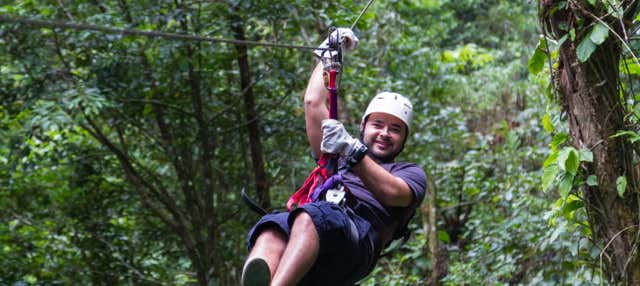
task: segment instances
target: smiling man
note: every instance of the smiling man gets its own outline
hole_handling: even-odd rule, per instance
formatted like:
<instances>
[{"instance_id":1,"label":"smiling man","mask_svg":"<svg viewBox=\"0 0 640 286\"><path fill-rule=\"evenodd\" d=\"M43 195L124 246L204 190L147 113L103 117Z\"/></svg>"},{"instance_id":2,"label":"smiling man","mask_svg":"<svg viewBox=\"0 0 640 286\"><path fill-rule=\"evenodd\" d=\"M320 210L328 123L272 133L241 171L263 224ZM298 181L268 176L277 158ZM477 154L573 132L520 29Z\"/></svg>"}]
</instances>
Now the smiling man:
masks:
<instances>
[{"instance_id":1,"label":"smiling man","mask_svg":"<svg viewBox=\"0 0 640 286\"><path fill-rule=\"evenodd\" d=\"M340 155L338 164L343 186L347 189L346 198L338 203L322 200L303 205L290 212L276 212L265 215L252 229L246 240L250 252L243 269L242 284L246 286L255 285L352 285L370 273L384 247L404 229L425 196L426 177L423 169L413 163L395 162L396 156L402 151L409 134L413 106L407 98L397 93L383 92L375 95L362 116L359 139L350 135L339 121L328 119L327 94L323 80L323 66L319 62L310 77L305 96L305 110L306 132L314 156L324 153ZM358 41L350 30L341 29L340 33L346 51L357 47Z\"/></svg>"}]
</instances>

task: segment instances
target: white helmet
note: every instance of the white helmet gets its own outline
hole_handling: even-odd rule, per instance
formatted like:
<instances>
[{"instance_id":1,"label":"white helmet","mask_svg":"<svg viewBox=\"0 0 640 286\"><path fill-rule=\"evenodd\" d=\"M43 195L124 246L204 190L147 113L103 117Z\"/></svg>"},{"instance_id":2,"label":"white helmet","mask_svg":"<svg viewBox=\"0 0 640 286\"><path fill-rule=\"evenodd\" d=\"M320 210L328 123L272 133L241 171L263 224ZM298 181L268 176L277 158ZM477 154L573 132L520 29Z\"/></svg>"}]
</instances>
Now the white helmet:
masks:
<instances>
[{"instance_id":1,"label":"white helmet","mask_svg":"<svg viewBox=\"0 0 640 286\"><path fill-rule=\"evenodd\" d=\"M413 106L409 100L401 94L392 92L381 92L374 97L369 104L362 118L361 125L363 126L368 115L375 112L387 113L396 117L403 121L409 129L412 115Z\"/></svg>"}]
</instances>

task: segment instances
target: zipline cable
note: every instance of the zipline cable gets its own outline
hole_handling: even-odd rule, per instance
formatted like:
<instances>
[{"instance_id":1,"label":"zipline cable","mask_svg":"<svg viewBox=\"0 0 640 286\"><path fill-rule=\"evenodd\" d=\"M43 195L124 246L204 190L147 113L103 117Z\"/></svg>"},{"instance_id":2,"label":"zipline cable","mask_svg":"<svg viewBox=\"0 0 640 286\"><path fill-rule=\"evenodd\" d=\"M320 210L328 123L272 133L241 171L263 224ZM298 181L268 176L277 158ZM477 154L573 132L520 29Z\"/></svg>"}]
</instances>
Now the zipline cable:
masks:
<instances>
[{"instance_id":1,"label":"zipline cable","mask_svg":"<svg viewBox=\"0 0 640 286\"><path fill-rule=\"evenodd\" d=\"M235 40L218 38L214 38L192 35L152 31L147 31L132 29L115 28L95 25L49 20L40 20L5 16L0 14L0 23L16 23L38 27L57 28L70 29L78 31L82 31L87 30L113 34L136 36L142 36L152 38L162 38L201 42L224 43L236 45L263 46L270 47L294 49L317 50L318 47L275 43L269 42L242 40ZM353 30L363 15L375 0L370 0L353 23L351 29Z\"/></svg>"},{"instance_id":2,"label":"zipline cable","mask_svg":"<svg viewBox=\"0 0 640 286\"><path fill-rule=\"evenodd\" d=\"M86 24L75 23L58 21L29 19L25 18L11 17L0 15L0 23L18 23L37 27L56 28L70 29L78 31L88 30L112 34L117 34L135 36L142 36L152 38L163 38L190 41L218 43L224 43L236 45L261 46L281 48L294 49L317 50L318 47L296 45L257 41L239 40L224 39L174 33L147 31L132 29L125 29Z\"/></svg>"},{"instance_id":3,"label":"zipline cable","mask_svg":"<svg viewBox=\"0 0 640 286\"><path fill-rule=\"evenodd\" d=\"M350 28L352 30L353 30L360 19L370 6L373 2L375 0L369 0L369 1L365 7L361 12L354 22Z\"/></svg>"}]
</instances>

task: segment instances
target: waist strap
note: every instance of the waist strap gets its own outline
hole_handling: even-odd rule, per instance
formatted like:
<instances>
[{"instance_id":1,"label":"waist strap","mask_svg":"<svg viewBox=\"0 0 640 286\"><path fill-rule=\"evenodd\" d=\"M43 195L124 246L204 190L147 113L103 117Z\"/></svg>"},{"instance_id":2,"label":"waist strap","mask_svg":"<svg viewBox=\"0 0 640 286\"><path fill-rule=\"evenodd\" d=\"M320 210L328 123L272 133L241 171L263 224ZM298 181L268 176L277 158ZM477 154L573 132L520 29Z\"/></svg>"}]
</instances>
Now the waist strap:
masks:
<instances>
[{"instance_id":1,"label":"waist strap","mask_svg":"<svg viewBox=\"0 0 640 286\"><path fill-rule=\"evenodd\" d=\"M383 249L382 240L380 235L377 230L372 223L375 219L375 217L369 208L368 208L350 193L347 193L346 206L351 209L354 213L368 221L372 225L367 235L370 241L373 251L373 256L372 265L374 265Z\"/></svg>"}]
</instances>

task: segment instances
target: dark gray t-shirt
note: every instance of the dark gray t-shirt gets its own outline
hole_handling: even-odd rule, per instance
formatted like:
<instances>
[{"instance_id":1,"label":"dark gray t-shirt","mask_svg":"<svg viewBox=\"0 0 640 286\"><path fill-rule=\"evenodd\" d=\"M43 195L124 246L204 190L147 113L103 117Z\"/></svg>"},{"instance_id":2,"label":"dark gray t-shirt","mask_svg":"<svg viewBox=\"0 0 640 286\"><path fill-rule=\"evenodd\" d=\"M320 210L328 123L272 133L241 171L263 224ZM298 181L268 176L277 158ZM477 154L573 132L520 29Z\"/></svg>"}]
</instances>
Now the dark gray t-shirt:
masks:
<instances>
[{"instance_id":1,"label":"dark gray t-shirt","mask_svg":"<svg viewBox=\"0 0 640 286\"><path fill-rule=\"evenodd\" d=\"M350 192L358 201L360 205L355 211L369 221L378 234L381 238L382 246L386 245L392 238L394 233L404 226L412 216L416 207L420 205L425 196L426 184L426 176L422 168L413 163L397 162L399 163L385 163L380 165L395 176L404 180L413 192L414 198L411 204L406 207L390 207L382 205L365 187L364 184L358 176L350 171L343 174L343 182Z\"/></svg>"}]
</instances>

